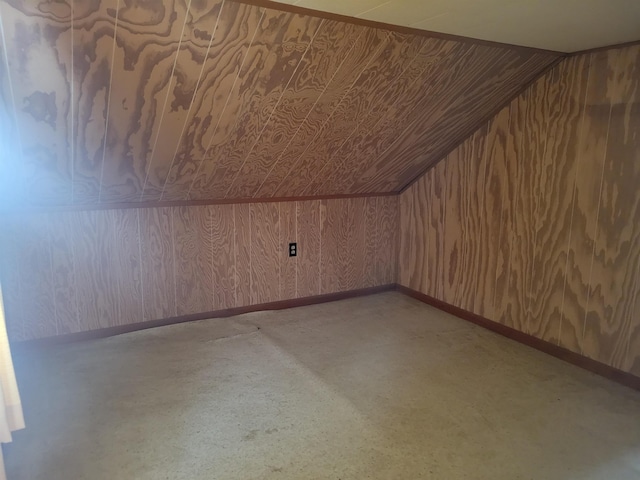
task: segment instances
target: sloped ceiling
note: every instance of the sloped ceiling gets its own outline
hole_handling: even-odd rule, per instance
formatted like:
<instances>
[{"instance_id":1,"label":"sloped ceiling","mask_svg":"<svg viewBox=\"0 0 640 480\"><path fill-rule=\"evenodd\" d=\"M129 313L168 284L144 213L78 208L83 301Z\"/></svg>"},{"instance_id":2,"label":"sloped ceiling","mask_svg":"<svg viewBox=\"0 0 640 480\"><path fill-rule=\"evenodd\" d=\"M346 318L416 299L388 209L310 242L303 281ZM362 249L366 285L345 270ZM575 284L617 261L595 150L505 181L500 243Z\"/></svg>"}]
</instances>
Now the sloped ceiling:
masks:
<instances>
[{"instance_id":1,"label":"sloped ceiling","mask_svg":"<svg viewBox=\"0 0 640 480\"><path fill-rule=\"evenodd\" d=\"M4 0L0 10L2 26L1 103L4 157L1 199L5 205L12 202L39 205L77 205L188 200L238 199L395 192L448 152L496 109L558 57L546 52L402 33L229 1L96 0L27 2Z\"/></svg>"}]
</instances>

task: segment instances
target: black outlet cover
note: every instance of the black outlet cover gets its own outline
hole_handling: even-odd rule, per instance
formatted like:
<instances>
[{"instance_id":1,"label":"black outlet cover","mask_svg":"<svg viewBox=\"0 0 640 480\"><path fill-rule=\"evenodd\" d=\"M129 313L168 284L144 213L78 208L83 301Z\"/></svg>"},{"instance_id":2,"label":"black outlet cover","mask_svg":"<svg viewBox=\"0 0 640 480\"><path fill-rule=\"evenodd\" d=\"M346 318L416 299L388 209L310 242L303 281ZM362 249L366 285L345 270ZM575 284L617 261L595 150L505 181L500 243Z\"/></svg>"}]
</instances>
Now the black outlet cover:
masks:
<instances>
[{"instance_id":1,"label":"black outlet cover","mask_svg":"<svg viewBox=\"0 0 640 480\"><path fill-rule=\"evenodd\" d=\"M297 243L289 243L289 255L290 257L294 257L297 256Z\"/></svg>"}]
</instances>

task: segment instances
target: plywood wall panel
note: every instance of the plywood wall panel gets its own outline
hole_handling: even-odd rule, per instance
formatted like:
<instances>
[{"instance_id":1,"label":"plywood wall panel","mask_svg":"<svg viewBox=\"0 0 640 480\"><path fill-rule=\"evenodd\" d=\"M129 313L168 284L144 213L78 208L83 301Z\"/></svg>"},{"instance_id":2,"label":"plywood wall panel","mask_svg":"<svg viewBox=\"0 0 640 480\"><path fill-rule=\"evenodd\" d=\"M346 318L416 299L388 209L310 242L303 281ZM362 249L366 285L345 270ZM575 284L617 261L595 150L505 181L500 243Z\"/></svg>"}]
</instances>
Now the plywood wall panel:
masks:
<instances>
[{"instance_id":1,"label":"plywood wall panel","mask_svg":"<svg viewBox=\"0 0 640 480\"><path fill-rule=\"evenodd\" d=\"M308 182L302 183L298 180L301 187L290 191L289 195L318 195L336 165L343 159L344 151L353 149L353 145L349 143L352 138L357 138L357 133L360 128L365 129L375 123L380 116L375 114L380 109L384 110L390 107L394 100L393 92L403 84L398 81L414 59L422 45L422 40L391 32L383 47L366 67L338 105L331 121L326 124L322 133L310 146L306 153L316 167ZM375 97L364 95L363 92L374 90L378 93Z\"/></svg>"},{"instance_id":2,"label":"plywood wall panel","mask_svg":"<svg viewBox=\"0 0 640 480\"><path fill-rule=\"evenodd\" d=\"M251 231L251 303L255 304L272 302L280 299L280 283L281 255L279 205L275 203L258 203L250 205Z\"/></svg>"},{"instance_id":3,"label":"plywood wall panel","mask_svg":"<svg viewBox=\"0 0 640 480\"><path fill-rule=\"evenodd\" d=\"M214 161L208 162L195 179L189 198L193 199L208 198L223 198L227 197L245 161L257 142L264 127L269 121L293 75L298 71L322 20L312 17L307 17L266 9L255 40L247 53L244 76L247 80L240 82L241 88L238 98L233 101L237 104L234 124L221 144L212 145L205 157Z\"/></svg>"},{"instance_id":4,"label":"plywood wall panel","mask_svg":"<svg viewBox=\"0 0 640 480\"><path fill-rule=\"evenodd\" d=\"M174 237L175 273L176 291L176 314L185 315L201 312L212 311L214 307L213 294L213 266L211 238L211 217L208 206L201 207L174 207L172 212Z\"/></svg>"},{"instance_id":5,"label":"plywood wall panel","mask_svg":"<svg viewBox=\"0 0 640 480\"><path fill-rule=\"evenodd\" d=\"M334 235L335 241L335 247L333 259L336 285L332 290L341 291L363 288L366 256L365 237L365 198L352 198L339 201L329 200L327 209L329 213L328 217L332 220L331 224L335 226L336 230Z\"/></svg>"},{"instance_id":6,"label":"plywood wall panel","mask_svg":"<svg viewBox=\"0 0 640 480\"><path fill-rule=\"evenodd\" d=\"M477 284L478 294L476 298L474 310L486 317L495 318L495 309L494 304L496 293L496 281L499 268L501 273L506 264L503 232L508 239L508 231L503 231L503 224L504 204L510 202L509 192L505 191L508 184L506 156L510 118L510 109L502 109L489 123L486 136L483 160L485 170L481 196L482 223L481 236L477 237L478 248L482 256L479 260L484 267L480 269ZM493 247L500 244L500 248Z\"/></svg>"},{"instance_id":7,"label":"plywood wall panel","mask_svg":"<svg viewBox=\"0 0 640 480\"><path fill-rule=\"evenodd\" d=\"M24 183L24 174L18 171L17 176L8 174L18 167L10 164L8 160L12 157L21 158L22 153L20 134L16 120L10 73L7 61L6 41L1 41L0 46L0 141L3 146L2 159L0 166L0 200L6 208L16 207L24 201L23 196L25 192ZM0 7L0 28L2 27L2 11ZM18 164L24 164L21 160ZM4 33L0 30L0 34Z\"/></svg>"},{"instance_id":8,"label":"plywood wall panel","mask_svg":"<svg viewBox=\"0 0 640 480\"><path fill-rule=\"evenodd\" d=\"M405 69L394 88L389 91L392 95L389 105L382 110L375 113L375 123L360 128L350 148L340 155L343 160L333 173L331 179L327 180L323 193L331 193L345 191L358 191L363 185L367 185L373 176L377 176L382 165L372 162L361 162L362 158L378 158L401 136L407 124L423 106L425 91L442 72L441 60L455 51L455 43L437 39L424 39L421 49ZM335 183L333 179L340 179Z\"/></svg>"},{"instance_id":9,"label":"plywood wall panel","mask_svg":"<svg viewBox=\"0 0 640 480\"><path fill-rule=\"evenodd\" d=\"M378 245L379 241L378 237L377 218L377 197L365 198L364 215L364 249L365 247L364 256L365 259L363 269L363 287L369 287L377 284L377 271L376 264L378 256Z\"/></svg>"},{"instance_id":10,"label":"plywood wall panel","mask_svg":"<svg viewBox=\"0 0 640 480\"><path fill-rule=\"evenodd\" d=\"M636 314L634 310L637 291L637 279L640 266L640 195L637 188L640 177L640 108L640 49L636 46L609 54L615 73L606 86L613 91L603 172L592 268L590 278L590 295L585 326L583 350L585 355L619 368L627 365L629 341L632 325L637 325Z\"/></svg>"},{"instance_id":11,"label":"plywood wall panel","mask_svg":"<svg viewBox=\"0 0 640 480\"><path fill-rule=\"evenodd\" d=\"M10 341L18 341L26 339L24 329L25 321L23 315L23 302L21 293L20 270L20 236L15 233L19 228L17 217L8 215L3 217L3 227L0 231L0 286L2 290L3 302L8 337Z\"/></svg>"},{"instance_id":12,"label":"plywood wall panel","mask_svg":"<svg viewBox=\"0 0 640 480\"><path fill-rule=\"evenodd\" d=\"M297 236L298 240L297 277L297 294L299 298L321 294L321 263L322 249L321 226L321 200L314 200L312 201L303 201L297 202Z\"/></svg>"},{"instance_id":13,"label":"plywood wall panel","mask_svg":"<svg viewBox=\"0 0 640 480\"><path fill-rule=\"evenodd\" d=\"M136 323L143 321L143 304L144 298L143 294L141 264L141 250L138 212L135 208L123 210L112 210L114 217L113 233L114 237L114 250L115 254L112 260L112 265L115 270L114 274L118 280L118 305L119 309L117 321L121 325Z\"/></svg>"},{"instance_id":14,"label":"plywood wall panel","mask_svg":"<svg viewBox=\"0 0 640 480\"><path fill-rule=\"evenodd\" d=\"M354 32L349 49L326 89L320 97L285 149L281 154L276 164L255 195L256 197L283 196L289 195L293 188L294 184L298 187L311 179L314 172L312 157L306 154L314 140L324 131L326 123L330 121L339 104L379 49L386 36L383 31L362 27L350 27ZM298 182L299 176L304 176Z\"/></svg>"},{"instance_id":15,"label":"plywood wall panel","mask_svg":"<svg viewBox=\"0 0 640 480\"><path fill-rule=\"evenodd\" d=\"M236 306L235 290L236 286L235 253L235 246L234 205L219 205L210 207L212 231L212 251L213 271L214 309L224 309L231 308Z\"/></svg>"},{"instance_id":16,"label":"plywood wall panel","mask_svg":"<svg viewBox=\"0 0 640 480\"><path fill-rule=\"evenodd\" d=\"M279 256L280 273L279 284L279 298L283 300L289 299L297 297L297 266L298 256L292 257L289 256L289 243L298 242L297 233L297 218L298 202L284 202L278 204L279 211L280 231L279 240L277 248Z\"/></svg>"},{"instance_id":17,"label":"plywood wall panel","mask_svg":"<svg viewBox=\"0 0 640 480\"><path fill-rule=\"evenodd\" d=\"M380 93L376 100L360 119L352 130L324 165L318 174L314 183L306 190L310 195L321 191L324 195L349 191L354 170L362 164L357 159L362 158L361 148L365 139L371 135L379 136L384 132L390 135L393 123L385 120L397 109L402 110L408 106L414 107L423 92L415 86L421 84L420 76L431 60L424 54L434 47L424 39L420 41L413 41L405 47L396 65L389 65L389 83L375 87ZM395 127L400 123L396 117Z\"/></svg>"},{"instance_id":18,"label":"plywood wall panel","mask_svg":"<svg viewBox=\"0 0 640 480\"><path fill-rule=\"evenodd\" d=\"M478 157L471 145L479 130L401 195L400 282L416 289L413 279L428 276L433 270L432 230L445 233L443 292L431 292L428 279L419 290L462 308L628 372L638 371L638 323L640 251L638 177L638 97L640 90L640 48L635 46L570 57L537 81L487 124L485 143L486 179L476 168ZM442 197L426 188L437 177L439 168L444 187L443 215L433 214ZM426 251L424 263L407 261L411 253L402 249L423 244ZM436 229L421 226L429 220ZM417 211L422 218L413 219Z\"/></svg>"},{"instance_id":19,"label":"plywood wall panel","mask_svg":"<svg viewBox=\"0 0 640 480\"><path fill-rule=\"evenodd\" d=\"M251 304L251 259L252 261L251 221L250 204L238 204L233 206L234 210L234 231L235 245L234 249L235 261L235 300L236 306Z\"/></svg>"},{"instance_id":20,"label":"plywood wall panel","mask_svg":"<svg viewBox=\"0 0 640 480\"><path fill-rule=\"evenodd\" d=\"M175 279L173 221L171 208L159 208L155 209L138 209L140 231L141 269L142 296L144 300L143 320L151 320L176 316L176 290Z\"/></svg>"},{"instance_id":21,"label":"plywood wall panel","mask_svg":"<svg viewBox=\"0 0 640 480\"><path fill-rule=\"evenodd\" d=\"M176 57L188 15L188 3L175 0L166 4L159 2L150 2L135 6L121 3L117 11L118 25L116 35L119 41L115 44L105 123L104 159L101 166L99 201L104 202L140 200L147 177L149 166L171 83Z\"/></svg>"},{"instance_id":22,"label":"plywood wall panel","mask_svg":"<svg viewBox=\"0 0 640 480\"><path fill-rule=\"evenodd\" d=\"M47 6L48 2L29 2L15 3L3 2L0 9L5 41L3 46L9 66L9 78L16 107L15 114L20 135L20 145L22 149L18 157L18 162L8 161L15 164L19 169L16 173L21 173L24 189L22 201L31 202L36 198L49 203L71 203L71 177L68 160L70 155L68 141L70 137L67 113L70 103L70 78L66 75L70 67L69 49L70 43L66 43L71 25L71 5L62 2Z\"/></svg>"},{"instance_id":23,"label":"plywood wall panel","mask_svg":"<svg viewBox=\"0 0 640 480\"><path fill-rule=\"evenodd\" d=\"M70 211L5 215L0 240L0 274L5 300L7 326L12 342L156 320L302 297L388 284L395 281L397 254L396 227L397 199L392 197L325 200L330 221L321 225L321 201L243 203L222 205ZM298 242L298 257L288 257L289 241ZM324 271L333 273L320 285Z\"/></svg>"},{"instance_id":24,"label":"plywood wall panel","mask_svg":"<svg viewBox=\"0 0 640 480\"><path fill-rule=\"evenodd\" d=\"M412 235L402 235L400 238L400 244L398 252L398 262L401 266L398 273L398 282L403 285L416 290L420 291L420 286L415 283L412 279L414 273L421 274L426 271L424 268L415 268L416 258L422 251L424 243L418 233L418 228L413 223L426 217L422 215L416 215L415 210L417 206L417 195L415 191L426 179L422 178L415 182L405 194L400 196L400 224L409 232L416 233Z\"/></svg>"},{"instance_id":25,"label":"plywood wall panel","mask_svg":"<svg viewBox=\"0 0 640 480\"><path fill-rule=\"evenodd\" d=\"M480 94L497 88L507 99L516 94L523 85L534 79L540 70L542 58L531 58L523 63L507 55L502 57L502 62L495 59L506 53L483 46L475 45L471 51L464 51L455 62L448 56L444 57L435 74L431 76L421 104L406 119L404 131L368 167L376 172L367 175L368 182L355 188L353 192L384 191L394 185L406 185L422 171L439 161L477 127L487 113L493 111L503 103L497 97ZM457 98L455 105L449 105L446 98ZM483 62L482 58L493 58Z\"/></svg>"},{"instance_id":26,"label":"plywood wall panel","mask_svg":"<svg viewBox=\"0 0 640 480\"><path fill-rule=\"evenodd\" d=\"M529 332L549 342L558 343L563 305L563 290L565 282L567 254L575 177L581 161L577 154L577 147L580 137L584 103L588 74L584 57L574 57L564 62L549 75L550 86L545 104L551 109L543 114L550 119L543 134L546 138L543 155L533 176L533 191L536 196L534 215L534 247L532 261L533 265L530 289L529 316Z\"/></svg>"},{"instance_id":27,"label":"plywood wall panel","mask_svg":"<svg viewBox=\"0 0 640 480\"><path fill-rule=\"evenodd\" d=\"M597 233L597 214L599 207L603 165L606 152L607 134L610 116L612 91L608 87L609 79L615 75L615 65L610 64L609 55L606 51L583 57L587 68L588 81L583 108L581 130L577 150L577 164L569 246L565 279L562 323L560 329L559 342L561 346L582 352L583 344L585 321L590 300L590 278L594 248L594 240Z\"/></svg>"},{"instance_id":28,"label":"plywood wall panel","mask_svg":"<svg viewBox=\"0 0 640 480\"><path fill-rule=\"evenodd\" d=\"M447 177L446 190L446 201L447 207L444 225L445 262L443 271L444 277L444 297L447 302L467 310L474 296L469 293L477 290L477 280L479 265L478 239L481 225L479 191L483 186L484 175L483 160L486 129L482 129L468 139L448 156L446 160Z\"/></svg>"},{"instance_id":29,"label":"plywood wall panel","mask_svg":"<svg viewBox=\"0 0 640 480\"><path fill-rule=\"evenodd\" d=\"M251 197L255 195L285 149L297 133L301 123L305 122L312 109L325 91L345 58L353 41L358 37L353 36L354 27L345 28L344 24L335 21L323 20L314 35L313 39L282 94L278 104L273 111L269 122L265 124L255 145L245 160L243 166L230 189L229 195L237 197Z\"/></svg>"},{"instance_id":30,"label":"plywood wall panel","mask_svg":"<svg viewBox=\"0 0 640 480\"><path fill-rule=\"evenodd\" d=\"M73 228L73 217L71 213L67 212L49 220L49 237L51 253L51 262L53 286L53 294L55 298L55 310L58 334L64 334L82 331L82 321L78 316L77 301L76 270L74 250Z\"/></svg>"},{"instance_id":31,"label":"plywood wall panel","mask_svg":"<svg viewBox=\"0 0 640 480\"><path fill-rule=\"evenodd\" d=\"M334 201L330 200L322 200L320 203L320 239L321 245L320 268L320 292L323 294L332 293L338 290L338 281L337 258L339 239L338 240L339 220L339 213Z\"/></svg>"},{"instance_id":32,"label":"plywood wall panel","mask_svg":"<svg viewBox=\"0 0 640 480\"><path fill-rule=\"evenodd\" d=\"M8 79L12 80L11 103L17 105L15 124L22 140L20 158L12 159L13 197L21 196L37 205L55 205L227 198L259 198L318 193L345 193L399 190L419 170L436 162L462 139L477 122L558 57L522 48L498 48L379 29L226 0L129 3L117 0L38 2L7 2L2 7Z\"/></svg>"},{"instance_id":33,"label":"plywood wall panel","mask_svg":"<svg viewBox=\"0 0 640 480\"><path fill-rule=\"evenodd\" d=\"M117 31L118 0L107 0L98 2L73 2L73 23L68 42L72 57L71 100L68 115L68 121L71 126L69 139L72 176L72 201L78 204L97 203L100 192L100 182L105 152L106 114L109 107L110 89L114 66L112 62Z\"/></svg>"},{"instance_id":34,"label":"plywood wall panel","mask_svg":"<svg viewBox=\"0 0 640 480\"><path fill-rule=\"evenodd\" d=\"M376 228L375 233L376 237L375 280L374 285L380 285L396 283L397 269L398 235L399 221L398 216L399 212L398 197L386 196L388 197L375 197L377 207L376 218ZM367 233L367 241L369 234Z\"/></svg>"},{"instance_id":35,"label":"plywood wall panel","mask_svg":"<svg viewBox=\"0 0 640 480\"><path fill-rule=\"evenodd\" d=\"M73 249L76 265L76 294L78 309L78 315L82 322L85 330L90 330L108 327L118 323L119 306L118 302L119 294L117 278L114 276L113 259L119 253L114 250L114 217L111 210L74 212L72 217L73 239Z\"/></svg>"},{"instance_id":36,"label":"plywood wall panel","mask_svg":"<svg viewBox=\"0 0 640 480\"><path fill-rule=\"evenodd\" d=\"M162 200L183 200L187 198L195 178L205 167L205 157L209 150L222 142L234 125L241 106L235 99L243 87L247 71L245 67L248 52L255 40L263 13L262 9L240 3L225 1L217 19L217 29L213 36L207 59L199 75L199 86L190 106L190 110L182 134L175 147L174 158L161 196ZM212 35L209 27L207 34Z\"/></svg>"},{"instance_id":37,"label":"plywood wall panel","mask_svg":"<svg viewBox=\"0 0 640 480\"><path fill-rule=\"evenodd\" d=\"M180 141L184 126L199 89L201 76L215 35L222 33L217 28L223 6L222 0L213 2L188 2L189 7L185 17L177 51L172 59L174 63L171 67L166 87L159 91L157 114L161 119L153 123L154 127L150 135L145 174L140 194L142 200L160 200L163 196L165 184L175 158L176 148Z\"/></svg>"},{"instance_id":38,"label":"plywood wall panel","mask_svg":"<svg viewBox=\"0 0 640 480\"><path fill-rule=\"evenodd\" d=\"M22 230L19 261L20 265L20 281L23 306L23 318L26 337L50 336L57 334L56 300L55 302L51 251L49 233L49 219L44 215L39 215L20 221Z\"/></svg>"}]
</instances>

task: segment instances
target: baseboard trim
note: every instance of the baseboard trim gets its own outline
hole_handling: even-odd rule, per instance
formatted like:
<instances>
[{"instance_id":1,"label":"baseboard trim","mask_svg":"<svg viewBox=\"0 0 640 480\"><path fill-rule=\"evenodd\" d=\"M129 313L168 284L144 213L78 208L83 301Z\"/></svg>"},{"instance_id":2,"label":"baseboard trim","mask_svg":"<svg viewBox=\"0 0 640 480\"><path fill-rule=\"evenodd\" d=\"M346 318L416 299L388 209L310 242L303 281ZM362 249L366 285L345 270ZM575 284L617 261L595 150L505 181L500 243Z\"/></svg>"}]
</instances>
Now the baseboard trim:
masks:
<instances>
[{"instance_id":1,"label":"baseboard trim","mask_svg":"<svg viewBox=\"0 0 640 480\"><path fill-rule=\"evenodd\" d=\"M640 391L640 378L634 375L589 358L507 326L503 325L430 296L398 284L396 290L427 304L506 337L567 362L623 385Z\"/></svg>"},{"instance_id":2,"label":"baseboard trim","mask_svg":"<svg viewBox=\"0 0 640 480\"><path fill-rule=\"evenodd\" d=\"M12 343L12 347L17 349L48 346L74 342L98 339L146 329L207 319L228 317L252 312L272 310L278 310L323 303L363 296L374 294L395 289L397 284L386 284L386 285L305 297L219 310L179 316L105 328L23 341Z\"/></svg>"}]
</instances>

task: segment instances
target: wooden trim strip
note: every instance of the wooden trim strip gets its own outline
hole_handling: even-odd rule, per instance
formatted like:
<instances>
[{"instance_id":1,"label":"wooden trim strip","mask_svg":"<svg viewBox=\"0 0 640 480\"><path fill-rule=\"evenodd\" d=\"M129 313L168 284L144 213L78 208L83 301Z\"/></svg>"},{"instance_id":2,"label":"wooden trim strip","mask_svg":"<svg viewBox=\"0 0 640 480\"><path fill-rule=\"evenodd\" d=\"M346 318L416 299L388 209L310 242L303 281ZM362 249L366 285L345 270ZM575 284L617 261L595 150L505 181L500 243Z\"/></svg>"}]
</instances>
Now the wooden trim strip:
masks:
<instances>
[{"instance_id":1,"label":"wooden trim strip","mask_svg":"<svg viewBox=\"0 0 640 480\"><path fill-rule=\"evenodd\" d=\"M397 285L396 290L434 307L511 339L545 353L618 383L640 391L640 378L627 372L615 368L545 341L507 326L494 322L483 317L447 303L430 296L401 285Z\"/></svg>"},{"instance_id":2,"label":"wooden trim strip","mask_svg":"<svg viewBox=\"0 0 640 480\"><path fill-rule=\"evenodd\" d=\"M354 17L302 7L291 4L281 3L268 0L230 0L239 3L245 4L303 15L311 16L378 29L382 29L401 33L474 44L509 49L531 53L539 53L560 56L566 56L568 53L556 51L479 39L451 34L408 27Z\"/></svg>"},{"instance_id":3,"label":"wooden trim strip","mask_svg":"<svg viewBox=\"0 0 640 480\"><path fill-rule=\"evenodd\" d=\"M12 343L12 349L22 349L36 347L41 347L102 338L158 327L207 319L222 318L260 311L278 310L329 302L374 294L396 289L395 283L380 286L306 297L226 309L167 318L94 330L23 341Z\"/></svg>"},{"instance_id":4,"label":"wooden trim strip","mask_svg":"<svg viewBox=\"0 0 640 480\"><path fill-rule=\"evenodd\" d=\"M422 169L411 179L396 192L400 195L416 182L432 168L447 157L452 152L468 139L472 135L481 128L494 117L504 108L508 106L538 80L562 62L566 57L560 57L544 68L530 80L521 86L517 92L502 103L499 106L492 110L470 129L466 135L462 136L460 141L456 141L451 148L446 150L447 153L442 156L440 160L428 165Z\"/></svg>"},{"instance_id":5,"label":"wooden trim strip","mask_svg":"<svg viewBox=\"0 0 640 480\"><path fill-rule=\"evenodd\" d=\"M49 213L71 211L110 210L140 208L178 207L187 206L197 206L254 203L271 203L318 200L374 197L397 196L397 192L392 191L390 192L383 192L305 196L283 197L243 198L235 198L203 200L154 201L144 202L122 202L91 204L58 205L52 206L25 206L14 208L0 208L0 213L13 213L17 212L24 213Z\"/></svg>"},{"instance_id":6,"label":"wooden trim strip","mask_svg":"<svg viewBox=\"0 0 640 480\"><path fill-rule=\"evenodd\" d=\"M638 40L600 47L597 47L574 52L568 54L568 57L590 54L596 52L618 49L635 46L640 44L640 39Z\"/></svg>"}]
</instances>

